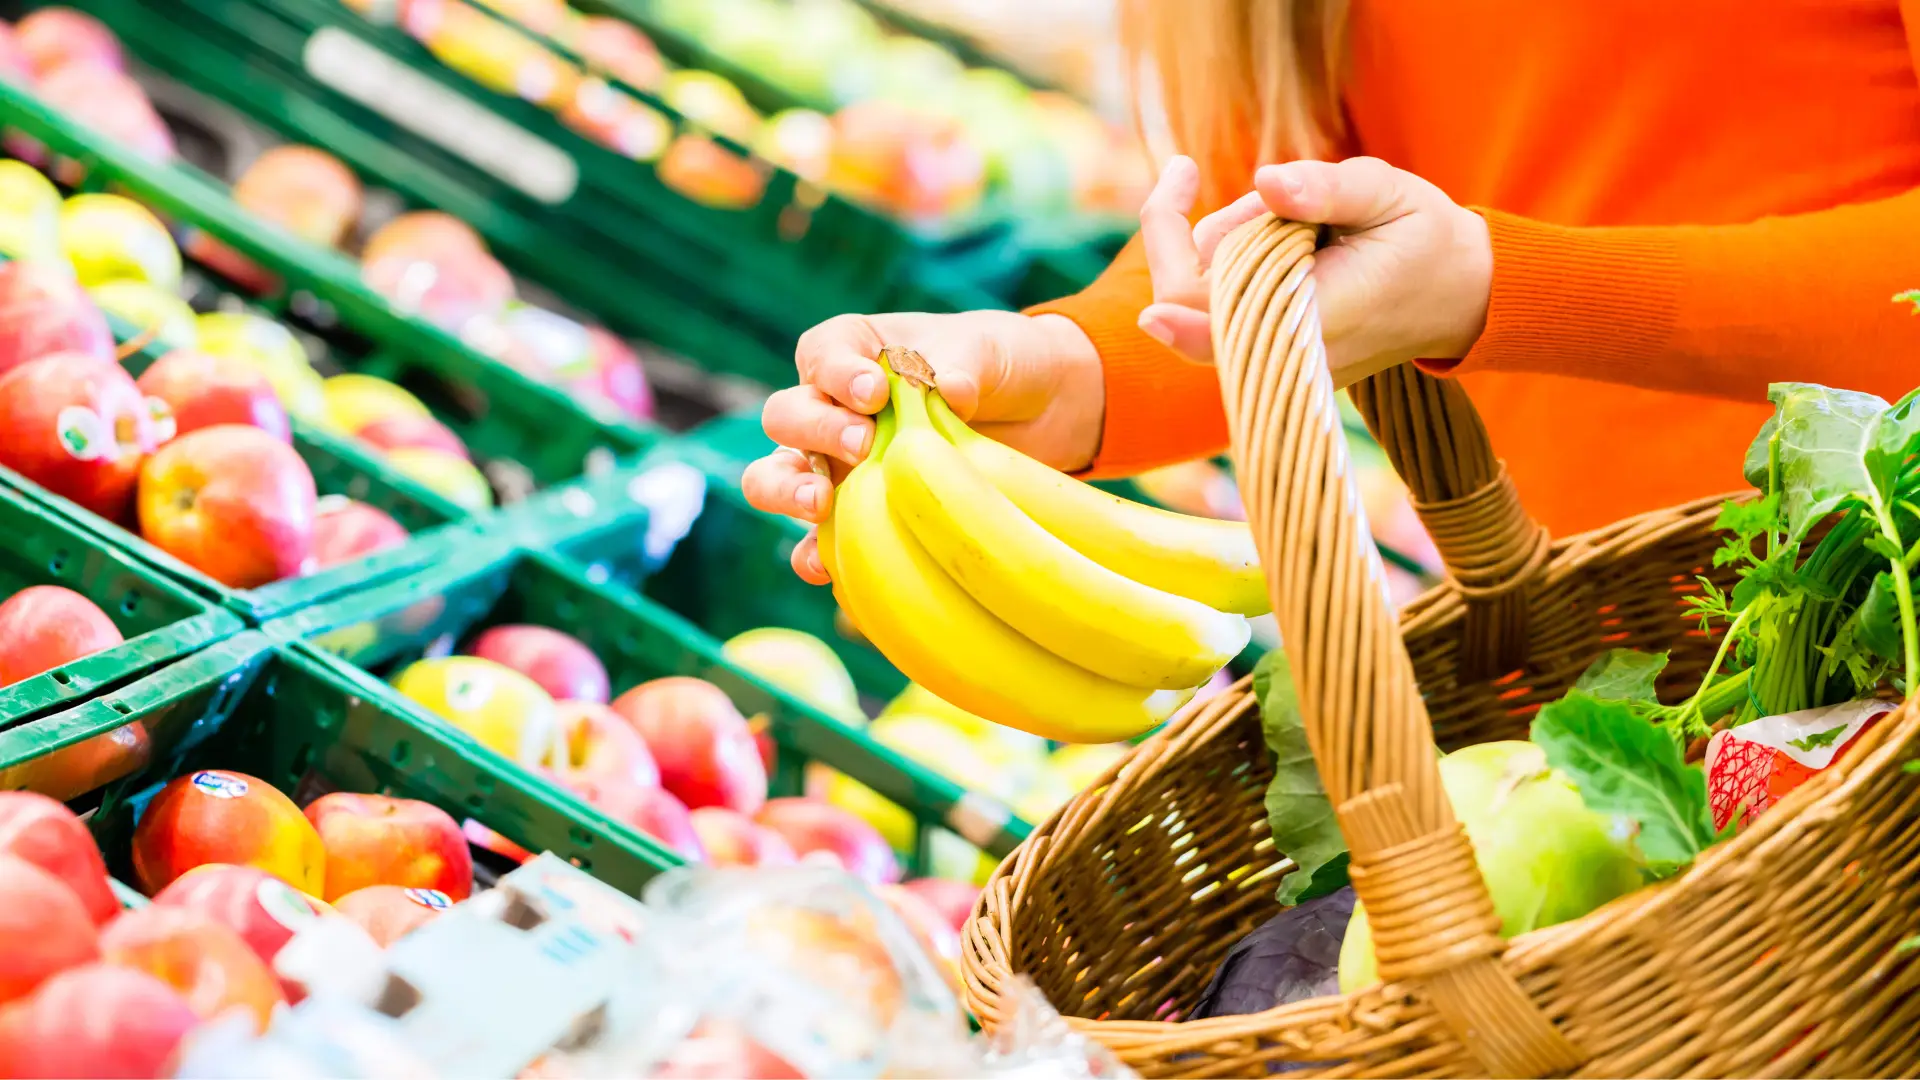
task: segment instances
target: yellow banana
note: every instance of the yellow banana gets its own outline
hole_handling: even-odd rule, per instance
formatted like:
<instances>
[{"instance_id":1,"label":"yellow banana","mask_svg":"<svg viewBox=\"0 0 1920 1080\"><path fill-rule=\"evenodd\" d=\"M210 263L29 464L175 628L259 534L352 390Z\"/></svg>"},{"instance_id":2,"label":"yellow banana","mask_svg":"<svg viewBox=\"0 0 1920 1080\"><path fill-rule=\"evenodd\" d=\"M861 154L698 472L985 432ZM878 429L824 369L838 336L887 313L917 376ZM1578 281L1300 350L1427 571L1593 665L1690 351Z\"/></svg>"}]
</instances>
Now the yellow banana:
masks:
<instances>
[{"instance_id":1,"label":"yellow banana","mask_svg":"<svg viewBox=\"0 0 1920 1080\"><path fill-rule=\"evenodd\" d=\"M929 395L928 407L936 427L983 476L1040 526L1089 559L1131 580L1230 613L1253 617L1271 611L1269 595L1247 524L1175 513L1122 498L1068 476L966 426L937 395Z\"/></svg>"},{"instance_id":2,"label":"yellow banana","mask_svg":"<svg viewBox=\"0 0 1920 1080\"><path fill-rule=\"evenodd\" d=\"M883 462L896 427L891 409L879 415L873 448L867 459L847 476L836 493L833 513L819 533L823 561L833 579L835 595L865 636L905 675L950 704L992 721L1061 742L1111 742L1127 739L1159 725L1193 693L1126 686L1075 666L1026 639L984 609L939 567L893 513Z\"/></svg>"},{"instance_id":3,"label":"yellow banana","mask_svg":"<svg viewBox=\"0 0 1920 1080\"><path fill-rule=\"evenodd\" d=\"M1086 558L1037 524L987 481L931 423L925 386L897 375L890 380L897 428L883 462L891 506L929 554L979 604L1033 642L1080 667L1127 685L1168 689L1192 687L1205 682L1245 646L1250 632L1245 619L1133 581Z\"/></svg>"}]
</instances>

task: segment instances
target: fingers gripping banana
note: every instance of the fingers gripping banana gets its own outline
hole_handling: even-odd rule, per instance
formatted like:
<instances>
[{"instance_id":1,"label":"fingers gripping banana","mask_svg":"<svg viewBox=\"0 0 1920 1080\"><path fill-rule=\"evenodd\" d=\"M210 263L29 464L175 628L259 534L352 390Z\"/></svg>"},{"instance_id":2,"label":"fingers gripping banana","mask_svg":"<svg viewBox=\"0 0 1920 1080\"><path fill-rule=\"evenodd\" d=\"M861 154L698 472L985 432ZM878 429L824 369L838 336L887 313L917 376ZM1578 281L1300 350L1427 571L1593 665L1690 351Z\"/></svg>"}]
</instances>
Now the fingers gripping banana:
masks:
<instances>
[{"instance_id":1,"label":"fingers gripping banana","mask_svg":"<svg viewBox=\"0 0 1920 1080\"><path fill-rule=\"evenodd\" d=\"M1063 742L1119 741L1147 731L1163 721L1193 693L1126 686L1073 665L1033 643L990 614L937 565L893 513L884 463L896 430L890 410L879 417L872 451L840 485L832 516L820 529L819 544L838 599L858 627L904 674L950 704L995 721Z\"/></svg>"},{"instance_id":2,"label":"fingers gripping banana","mask_svg":"<svg viewBox=\"0 0 1920 1080\"><path fill-rule=\"evenodd\" d=\"M936 394L926 402L936 427L986 479L1042 528L1099 565L1149 587L1190 599L1220 611L1249 616L1265 614L1272 606L1248 525L1179 514L1127 500L1062 474L1001 443L972 431Z\"/></svg>"},{"instance_id":3,"label":"fingers gripping banana","mask_svg":"<svg viewBox=\"0 0 1920 1080\"><path fill-rule=\"evenodd\" d=\"M1097 564L1037 524L987 481L931 423L925 386L895 374L891 380L897 426L883 462L890 504L922 547L981 606L1033 642L1073 664L1127 685L1165 689L1192 687L1203 683L1244 647L1251 632L1245 619L1139 583Z\"/></svg>"}]
</instances>

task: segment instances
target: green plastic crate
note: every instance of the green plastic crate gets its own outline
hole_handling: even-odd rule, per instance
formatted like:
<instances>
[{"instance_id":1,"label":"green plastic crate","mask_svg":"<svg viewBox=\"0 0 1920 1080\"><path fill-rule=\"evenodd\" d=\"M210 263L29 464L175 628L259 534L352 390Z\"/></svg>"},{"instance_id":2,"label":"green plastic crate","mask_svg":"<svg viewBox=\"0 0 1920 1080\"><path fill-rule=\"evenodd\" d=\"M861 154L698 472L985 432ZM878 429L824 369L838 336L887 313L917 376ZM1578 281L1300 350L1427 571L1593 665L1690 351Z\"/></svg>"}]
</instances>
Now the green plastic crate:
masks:
<instances>
[{"instance_id":1,"label":"green plastic crate","mask_svg":"<svg viewBox=\"0 0 1920 1080\"><path fill-rule=\"evenodd\" d=\"M478 353L445 332L398 311L361 281L356 264L341 253L317 247L258 219L234 203L225 186L186 164L155 165L89 130L67 122L20 89L0 84L0 122L86 165L89 186L119 189L162 215L211 236L273 274L284 286L260 305L284 319L302 296L331 310L335 324L328 332L333 360L341 366L390 379L416 392L479 458L516 461L541 486L572 479L596 456L630 454L653 444L662 431L615 417Z\"/></svg>"},{"instance_id":2,"label":"green plastic crate","mask_svg":"<svg viewBox=\"0 0 1920 1080\"><path fill-rule=\"evenodd\" d=\"M8 727L38 713L79 700L170 663L242 629L239 618L155 572L101 538L78 527L24 494L0 488L0 572L0 603L26 587L58 585L87 596L112 620L126 640L121 644L0 689L0 728Z\"/></svg>"},{"instance_id":3,"label":"green plastic crate","mask_svg":"<svg viewBox=\"0 0 1920 1080\"><path fill-rule=\"evenodd\" d=\"M267 625L268 632L281 640L301 640L385 676L424 654L438 655L490 625L525 622L563 630L583 640L605 663L615 695L651 678L680 675L704 678L723 689L745 716L765 717L778 749L774 794L800 794L809 762L820 762L843 772L908 810L923 827L917 858L927 853L926 826L946 826L997 857L1010 853L1031 828L996 800L968 792L726 661L716 638L661 605L606 581L598 570L570 559L497 540L407 578L307 609Z\"/></svg>"},{"instance_id":4,"label":"green plastic crate","mask_svg":"<svg viewBox=\"0 0 1920 1080\"><path fill-rule=\"evenodd\" d=\"M631 894L673 861L657 844L607 820L578 800L555 791L443 723L421 713L371 677L297 642L276 644L260 631L247 631L120 689L0 733L0 775L20 779L57 752L139 723L151 744L150 764L103 787L92 823L116 875L131 880L126 841L137 814L158 784L196 768L231 769L268 781L302 803L333 789L427 800L459 818L472 818L532 851L549 850Z\"/></svg>"}]
</instances>

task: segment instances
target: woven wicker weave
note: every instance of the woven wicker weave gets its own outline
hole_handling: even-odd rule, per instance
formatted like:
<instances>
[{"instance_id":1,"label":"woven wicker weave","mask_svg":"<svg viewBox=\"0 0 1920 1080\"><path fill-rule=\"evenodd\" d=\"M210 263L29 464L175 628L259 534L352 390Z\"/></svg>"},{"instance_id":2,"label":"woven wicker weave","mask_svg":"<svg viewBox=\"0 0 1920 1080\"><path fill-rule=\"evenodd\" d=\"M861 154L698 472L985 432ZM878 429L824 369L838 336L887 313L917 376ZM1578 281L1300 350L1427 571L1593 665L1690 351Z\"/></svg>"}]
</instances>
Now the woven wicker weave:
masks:
<instances>
[{"instance_id":1,"label":"woven wicker weave","mask_svg":"<svg viewBox=\"0 0 1920 1080\"><path fill-rule=\"evenodd\" d=\"M1030 975L1057 1007L1146 1076L1253 1076L1285 1063L1305 1076L1911 1075L1920 1070L1920 954L1896 947L1920 930L1920 777L1901 771L1920 738L1920 710L1910 701L1847 754L1674 880L1633 893L1582 919L1503 942L1468 845L1440 791L1431 747L1524 736L1534 708L1559 696L1604 648L1673 649L1668 690L1697 684L1714 644L1683 616L1682 600L1710 560L1714 498L1552 542L1524 516L1471 408L1456 386L1402 370L1355 388L1354 398L1405 478L1448 564L1450 580L1393 617L1350 481L1312 303L1312 231L1268 218L1242 229L1223 246L1214 284L1215 344L1239 472L1317 763L1351 849L1354 884L1370 913L1383 985L1251 1015L1179 1023L1231 945L1275 913L1272 890L1291 863L1271 845L1262 799L1271 771L1248 682L1185 712L1039 829L994 875L964 933L968 1004L992 1028L1013 972Z\"/></svg>"}]
</instances>

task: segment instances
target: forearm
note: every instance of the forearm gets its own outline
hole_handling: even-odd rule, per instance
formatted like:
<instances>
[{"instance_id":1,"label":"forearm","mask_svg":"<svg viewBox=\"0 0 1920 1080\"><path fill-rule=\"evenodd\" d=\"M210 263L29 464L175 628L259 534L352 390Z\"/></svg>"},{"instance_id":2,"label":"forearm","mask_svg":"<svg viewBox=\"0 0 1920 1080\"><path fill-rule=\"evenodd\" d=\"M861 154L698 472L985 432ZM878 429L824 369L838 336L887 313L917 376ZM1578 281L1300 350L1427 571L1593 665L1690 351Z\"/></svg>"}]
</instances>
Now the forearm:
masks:
<instances>
[{"instance_id":1,"label":"forearm","mask_svg":"<svg viewBox=\"0 0 1920 1080\"><path fill-rule=\"evenodd\" d=\"M1099 450L1086 476L1101 477L1130 475L1163 465L1219 453L1228 441L1217 376L1212 366L1192 363L1138 329L1139 312L1152 300L1152 286L1136 240L1129 245L1102 276L1079 294L1033 308L1029 313L1063 316L1077 325L1099 354L1105 399Z\"/></svg>"},{"instance_id":2,"label":"forearm","mask_svg":"<svg viewBox=\"0 0 1920 1080\"><path fill-rule=\"evenodd\" d=\"M1439 371L1501 370L1564 375L1743 400L1761 400L1770 381L1813 381L1897 397L1920 380L1913 363L1920 339L1907 308L1888 302L1895 293L1920 284L1920 258L1915 258L1913 237L1920 236L1920 191L1878 201L1730 226L1563 228L1487 211L1494 257L1492 288L1486 330L1459 365L1424 364Z\"/></svg>"}]
</instances>

